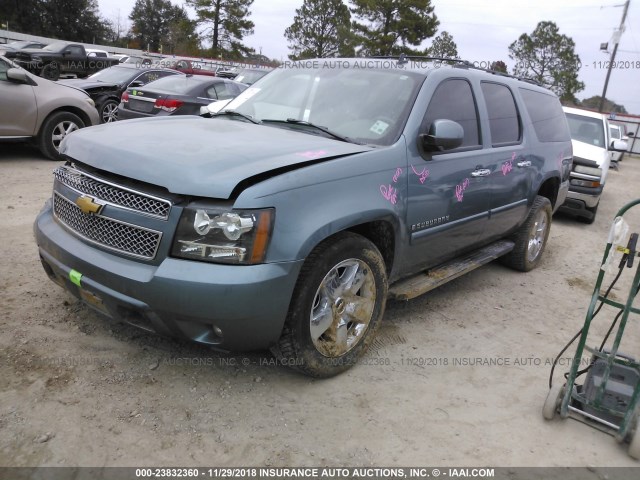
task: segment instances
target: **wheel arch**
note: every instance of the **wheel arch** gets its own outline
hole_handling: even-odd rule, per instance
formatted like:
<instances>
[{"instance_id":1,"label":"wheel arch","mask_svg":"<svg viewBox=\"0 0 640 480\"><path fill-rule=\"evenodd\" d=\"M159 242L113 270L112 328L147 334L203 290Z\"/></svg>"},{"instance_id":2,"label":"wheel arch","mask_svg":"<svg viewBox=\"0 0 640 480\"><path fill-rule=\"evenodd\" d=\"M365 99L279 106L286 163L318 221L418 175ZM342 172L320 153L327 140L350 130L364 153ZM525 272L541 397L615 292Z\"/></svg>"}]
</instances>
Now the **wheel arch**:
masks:
<instances>
[{"instance_id":1,"label":"wheel arch","mask_svg":"<svg viewBox=\"0 0 640 480\"><path fill-rule=\"evenodd\" d=\"M547 198L551 203L552 207L555 211L557 201L560 184L559 178L555 176L551 176L543 180L537 192L537 195Z\"/></svg>"},{"instance_id":2,"label":"wheel arch","mask_svg":"<svg viewBox=\"0 0 640 480\"><path fill-rule=\"evenodd\" d=\"M373 243L379 250L385 262L387 275L390 276L397 257L397 247L401 241L398 237L399 227L397 218L389 214L382 215L378 212L372 213L367 220L363 221L362 217L367 215L362 213L355 217L348 217L336 220L330 224L319 227L301 248L300 252L302 258L307 258L314 249L323 242L343 232L351 232L360 235Z\"/></svg>"}]
</instances>

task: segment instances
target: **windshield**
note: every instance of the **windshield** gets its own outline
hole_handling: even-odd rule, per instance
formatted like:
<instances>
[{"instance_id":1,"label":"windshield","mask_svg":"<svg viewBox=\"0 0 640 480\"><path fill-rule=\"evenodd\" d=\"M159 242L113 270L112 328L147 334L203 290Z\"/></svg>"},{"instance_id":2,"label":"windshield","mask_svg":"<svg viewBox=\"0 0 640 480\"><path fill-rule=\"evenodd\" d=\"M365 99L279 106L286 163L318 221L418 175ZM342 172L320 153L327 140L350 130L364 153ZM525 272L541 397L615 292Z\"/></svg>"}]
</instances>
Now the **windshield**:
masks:
<instances>
[{"instance_id":1,"label":"windshield","mask_svg":"<svg viewBox=\"0 0 640 480\"><path fill-rule=\"evenodd\" d=\"M155 92L159 91L183 95L189 94L192 90L197 89L198 86L202 86L205 82L199 80L199 78L195 78L184 75L171 75L166 77L156 80L145 85L144 90Z\"/></svg>"},{"instance_id":2,"label":"windshield","mask_svg":"<svg viewBox=\"0 0 640 480\"><path fill-rule=\"evenodd\" d=\"M266 70L261 71L251 70L242 70L235 79L236 81L247 84L251 85L264 76L270 71Z\"/></svg>"},{"instance_id":3,"label":"windshield","mask_svg":"<svg viewBox=\"0 0 640 480\"><path fill-rule=\"evenodd\" d=\"M131 77L138 73L137 71L131 68L121 67L115 66L102 70L101 70L90 76L88 78L98 81L108 83L114 83L119 84L124 83L129 81Z\"/></svg>"},{"instance_id":4,"label":"windshield","mask_svg":"<svg viewBox=\"0 0 640 480\"><path fill-rule=\"evenodd\" d=\"M299 69L295 68L277 69L260 81L258 86L249 88L226 106L224 110L233 110L258 120L278 120L284 123L270 123L269 125L317 134L319 132L291 121L310 122L359 143L390 145L399 138L418 91L425 77L419 74L397 70L350 68L337 68L333 64L331 68Z\"/></svg>"},{"instance_id":5,"label":"windshield","mask_svg":"<svg viewBox=\"0 0 640 480\"><path fill-rule=\"evenodd\" d=\"M55 52L59 51L66 47L67 43L68 42L55 42L43 47L43 50Z\"/></svg>"},{"instance_id":6,"label":"windshield","mask_svg":"<svg viewBox=\"0 0 640 480\"><path fill-rule=\"evenodd\" d=\"M578 141L603 148L605 148L604 127L602 119L566 113L572 139Z\"/></svg>"},{"instance_id":7,"label":"windshield","mask_svg":"<svg viewBox=\"0 0 640 480\"><path fill-rule=\"evenodd\" d=\"M2 45L0 45L0 47L8 47L14 49L21 49L23 48L31 42L23 41L14 41L16 42L12 42Z\"/></svg>"}]
</instances>

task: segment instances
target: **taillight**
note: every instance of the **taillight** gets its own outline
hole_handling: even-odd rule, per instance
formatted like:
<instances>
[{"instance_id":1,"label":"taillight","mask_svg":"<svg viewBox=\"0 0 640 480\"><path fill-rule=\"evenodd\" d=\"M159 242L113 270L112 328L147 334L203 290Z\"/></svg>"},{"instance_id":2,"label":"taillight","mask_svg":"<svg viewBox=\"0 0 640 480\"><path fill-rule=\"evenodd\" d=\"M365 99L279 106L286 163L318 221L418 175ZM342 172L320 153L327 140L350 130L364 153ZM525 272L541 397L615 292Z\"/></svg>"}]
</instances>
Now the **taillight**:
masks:
<instances>
[{"instance_id":1,"label":"taillight","mask_svg":"<svg viewBox=\"0 0 640 480\"><path fill-rule=\"evenodd\" d=\"M121 98L121 102L124 103L128 103L129 99L129 95L126 91L122 94Z\"/></svg>"},{"instance_id":2,"label":"taillight","mask_svg":"<svg viewBox=\"0 0 640 480\"><path fill-rule=\"evenodd\" d=\"M172 112L184 104L184 102L179 100L171 99L156 99L154 107L159 108L163 110L168 112Z\"/></svg>"}]
</instances>

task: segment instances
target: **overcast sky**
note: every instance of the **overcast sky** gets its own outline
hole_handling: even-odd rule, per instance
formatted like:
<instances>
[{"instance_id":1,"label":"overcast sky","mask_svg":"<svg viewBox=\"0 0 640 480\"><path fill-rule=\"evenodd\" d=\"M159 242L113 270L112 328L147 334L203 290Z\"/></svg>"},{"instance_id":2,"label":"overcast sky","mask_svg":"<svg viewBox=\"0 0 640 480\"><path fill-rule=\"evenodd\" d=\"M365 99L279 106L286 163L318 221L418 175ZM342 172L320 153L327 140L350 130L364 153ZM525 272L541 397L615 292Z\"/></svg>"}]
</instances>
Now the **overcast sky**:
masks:
<instances>
[{"instance_id":1,"label":"overcast sky","mask_svg":"<svg viewBox=\"0 0 640 480\"><path fill-rule=\"evenodd\" d=\"M622 17L624 0L538 0L534 1L514 0L473 1L469 0L431 0L440 23L438 32L445 30L451 34L458 47L459 57L474 62L490 62L503 59L510 67L515 63L508 58L508 46L523 33L531 33L539 21L555 21L561 33L572 37L583 65L579 77L587 87L576 96L581 99L595 95L601 95L606 75L606 64L610 55L600 51L600 43L609 42ZM624 105L631 113L640 114L640 7L636 1L631 3L626 22L626 29L621 39L616 61L621 68L613 69L606 97ZM251 18L255 25L255 33L245 39L245 43L271 58L286 60L289 52L283 31L294 21L295 9L302 5L303 0L254 0ZM136 0L98 0L103 17L114 18L119 14L127 18ZM171 0L176 5L187 3L180 0ZM195 18L191 10L190 15Z\"/></svg>"}]
</instances>

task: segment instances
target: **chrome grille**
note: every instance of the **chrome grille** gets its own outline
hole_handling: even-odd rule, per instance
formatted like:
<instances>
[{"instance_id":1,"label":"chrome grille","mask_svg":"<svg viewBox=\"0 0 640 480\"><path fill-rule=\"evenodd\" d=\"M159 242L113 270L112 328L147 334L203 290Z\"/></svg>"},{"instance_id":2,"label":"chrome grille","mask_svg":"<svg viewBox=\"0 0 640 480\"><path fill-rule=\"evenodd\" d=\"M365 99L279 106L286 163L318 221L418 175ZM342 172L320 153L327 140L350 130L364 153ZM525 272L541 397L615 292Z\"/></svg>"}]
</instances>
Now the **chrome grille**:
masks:
<instances>
[{"instance_id":1,"label":"chrome grille","mask_svg":"<svg viewBox=\"0 0 640 480\"><path fill-rule=\"evenodd\" d=\"M62 166L54 170L54 176L58 181L79 193L91 195L107 203L152 216L167 220L171 207L171 201L156 197L121 186L113 184L104 180L68 166Z\"/></svg>"},{"instance_id":2,"label":"chrome grille","mask_svg":"<svg viewBox=\"0 0 640 480\"><path fill-rule=\"evenodd\" d=\"M53 202L53 210L57 219L68 228L85 239L111 250L137 257L147 259L154 259L163 233L97 215L84 214L77 205L54 191Z\"/></svg>"}]
</instances>

